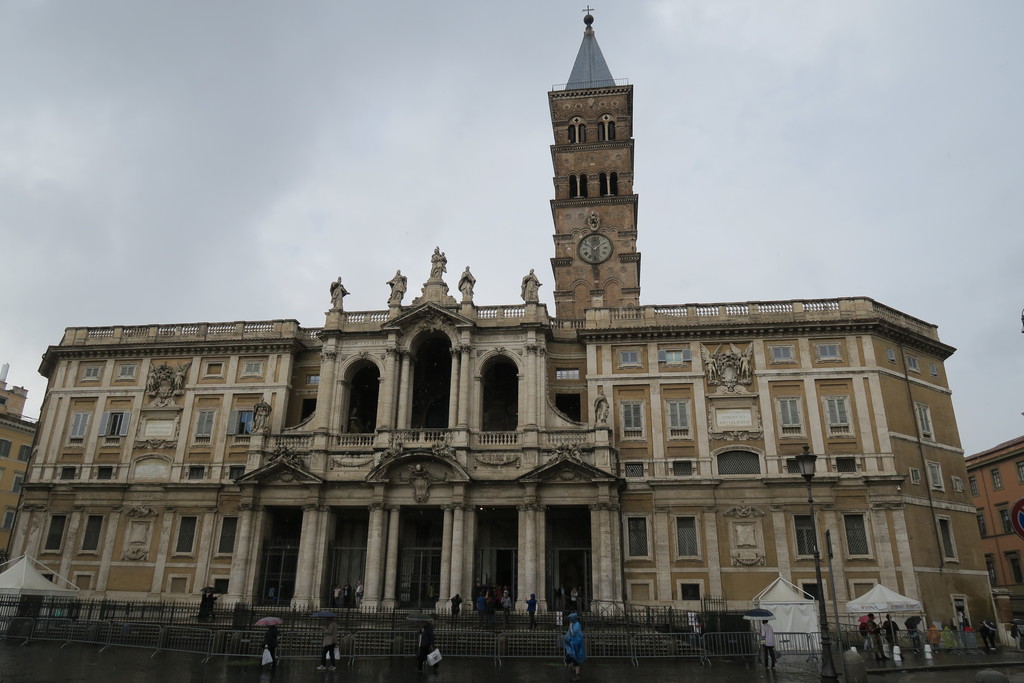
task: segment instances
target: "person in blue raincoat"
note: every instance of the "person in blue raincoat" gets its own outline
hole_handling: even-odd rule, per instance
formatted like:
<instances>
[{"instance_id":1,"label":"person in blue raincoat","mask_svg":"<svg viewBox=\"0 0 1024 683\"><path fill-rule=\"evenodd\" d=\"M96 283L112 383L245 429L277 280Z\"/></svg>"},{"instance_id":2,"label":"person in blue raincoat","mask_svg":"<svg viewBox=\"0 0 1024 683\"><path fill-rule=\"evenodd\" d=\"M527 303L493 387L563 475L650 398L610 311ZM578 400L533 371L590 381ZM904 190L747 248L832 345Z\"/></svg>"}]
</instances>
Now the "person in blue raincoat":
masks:
<instances>
[{"instance_id":1,"label":"person in blue raincoat","mask_svg":"<svg viewBox=\"0 0 1024 683\"><path fill-rule=\"evenodd\" d=\"M586 657L586 650L582 628L579 622L579 615L574 612L568 615L569 626L563 639L565 652L565 658L568 665L574 671L573 681L579 681L581 674L581 666Z\"/></svg>"}]
</instances>

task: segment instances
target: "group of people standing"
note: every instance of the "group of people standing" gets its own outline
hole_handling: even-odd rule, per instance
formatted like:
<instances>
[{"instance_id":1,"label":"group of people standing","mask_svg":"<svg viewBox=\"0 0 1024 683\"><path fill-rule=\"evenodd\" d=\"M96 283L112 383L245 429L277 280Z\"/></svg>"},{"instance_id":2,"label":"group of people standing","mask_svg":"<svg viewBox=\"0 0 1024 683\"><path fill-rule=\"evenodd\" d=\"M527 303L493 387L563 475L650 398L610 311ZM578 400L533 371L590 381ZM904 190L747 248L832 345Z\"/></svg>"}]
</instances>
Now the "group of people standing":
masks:
<instances>
[{"instance_id":1,"label":"group of people standing","mask_svg":"<svg viewBox=\"0 0 1024 683\"><path fill-rule=\"evenodd\" d=\"M484 589L478 583L473 605L478 614L478 621L480 628L492 628L496 626L495 617L498 610L502 610L504 623L506 627L510 625L511 614L514 604L514 599L508 587L504 586L494 591ZM536 619L537 601L535 593L531 593L529 599L525 601L529 622L529 630L536 629ZM462 599L457 593L451 600L452 606L452 623L455 625Z\"/></svg>"},{"instance_id":2,"label":"group of people standing","mask_svg":"<svg viewBox=\"0 0 1024 683\"><path fill-rule=\"evenodd\" d=\"M364 590L362 580L358 580L354 589L348 582L342 586L335 584L332 590L331 597L332 606L335 608L359 608L363 597Z\"/></svg>"}]
</instances>

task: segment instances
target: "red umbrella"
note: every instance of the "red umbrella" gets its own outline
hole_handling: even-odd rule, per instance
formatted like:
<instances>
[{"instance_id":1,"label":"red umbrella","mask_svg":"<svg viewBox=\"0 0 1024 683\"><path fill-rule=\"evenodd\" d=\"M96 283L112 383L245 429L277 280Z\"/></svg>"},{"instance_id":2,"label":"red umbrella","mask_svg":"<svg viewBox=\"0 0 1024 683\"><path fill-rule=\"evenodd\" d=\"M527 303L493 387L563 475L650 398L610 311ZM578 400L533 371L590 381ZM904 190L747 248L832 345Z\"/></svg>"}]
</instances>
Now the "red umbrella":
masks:
<instances>
[{"instance_id":1,"label":"red umbrella","mask_svg":"<svg viewBox=\"0 0 1024 683\"><path fill-rule=\"evenodd\" d=\"M279 625L283 623L283 619L273 616L262 618L256 622L255 626L266 626Z\"/></svg>"},{"instance_id":2,"label":"red umbrella","mask_svg":"<svg viewBox=\"0 0 1024 683\"><path fill-rule=\"evenodd\" d=\"M866 623L869 619L868 615L863 615L858 619L858 623L862 623L860 624Z\"/></svg>"}]
</instances>

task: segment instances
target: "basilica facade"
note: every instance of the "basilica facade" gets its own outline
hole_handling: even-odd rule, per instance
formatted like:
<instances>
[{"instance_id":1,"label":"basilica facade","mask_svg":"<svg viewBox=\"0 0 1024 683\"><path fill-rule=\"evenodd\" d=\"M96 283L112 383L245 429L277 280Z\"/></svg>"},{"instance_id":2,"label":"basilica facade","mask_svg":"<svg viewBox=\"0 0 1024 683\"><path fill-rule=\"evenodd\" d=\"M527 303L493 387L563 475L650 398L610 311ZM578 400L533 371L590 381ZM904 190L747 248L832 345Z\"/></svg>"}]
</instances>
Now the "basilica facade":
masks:
<instances>
[{"instance_id":1,"label":"basilica facade","mask_svg":"<svg viewBox=\"0 0 1024 683\"><path fill-rule=\"evenodd\" d=\"M139 599L182 598L213 585L230 601L312 604L327 600L335 586L362 586L362 607L446 608L454 593L467 599L480 587L508 586L518 603L535 593L545 610L576 589L582 609L616 610L628 603L698 609L709 597L739 609L779 574L815 595L814 549L828 540L832 567L824 582L841 605L879 583L924 602L928 620L992 617L992 608L944 365L954 349L940 341L935 326L867 298L641 305L636 195L633 191L633 86L612 78L588 17L583 40L568 83L549 92L554 173L553 313L538 299L538 275L524 274L519 303L477 306L472 271L449 276L443 250L423 256L419 296L409 291L408 276L396 272L385 309L346 311L344 283L333 282L322 327L302 327L295 319L73 328L47 350L40 369L49 382L11 552L35 556L90 596ZM814 525L795 458L807 446L816 456Z\"/></svg>"}]
</instances>

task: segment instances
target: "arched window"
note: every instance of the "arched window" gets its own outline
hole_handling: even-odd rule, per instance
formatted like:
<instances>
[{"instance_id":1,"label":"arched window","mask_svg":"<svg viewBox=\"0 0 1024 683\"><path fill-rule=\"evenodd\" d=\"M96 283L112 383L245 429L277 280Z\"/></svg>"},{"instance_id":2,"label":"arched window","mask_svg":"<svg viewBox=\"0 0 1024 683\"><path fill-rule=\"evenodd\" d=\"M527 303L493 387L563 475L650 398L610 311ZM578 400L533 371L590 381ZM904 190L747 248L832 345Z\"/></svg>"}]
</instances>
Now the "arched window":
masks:
<instances>
[{"instance_id":1,"label":"arched window","mask_svg":"<svg viewBox=\"0 0 1024 683\"><path fill-rule=\"evenodd\" d=\"M482 431L515 431L518 426L518 370L514 363L503 357L490 364L483 373L482 418Z\"/></svg>"},{"instance_id":2,"label":"arched window","mask_svg":"<svg viewBox=\"0 0 1024 683\"><path fill-rule=\"evenodd\" d=\"M424 341L416 352L413 370L413 392L410 416L410 426L414 429L444 429L449 427L449 407L451 364L451 344L448 338L443 336L437 336Z\"/></svg>"},{"instance_id":3,"label":"arched window","mask_svg":"<svg viewBox=\"0 0 1024 683\"><path fill-rule=\"evenodd\" d=\"M577 132L575 124L571 124L568 128L567 133L568 131L568 141L571 145L576 143L576 138Z\"/></svg>"},{"instance_id":4,"label":"arched window","mask_svg":"<svg viewBox=\"0 0 1024 683\"><path fill-rule=\"evenodd\" d=\"M586 174L581 174L579 177L579 194L576 196L584 198L588 197L588 179Z\"/></svg>"},{"instance_id":5,"label":"arched window","mask_svg":"<svg viewBox=\"0 0 1024 683\"><path fill-rule=\"evenodd\" d=\"M599 173L599 180L600 196L606 196L609 194L608 183L608 177L606 173Z\"/></svg>"},{"instance_id":6,"label":"arched window","mask_svg":"<svg viewBox=\"0 0 1024 683\"><path fill-rule=\"evenodd\" d=\"M615 123L611 115L605 113L601 118L598 124L598 135L600 141L615 140Z\"/></svg>"},{"instance_id":7,"label":"arched window","mask_svg":"<svg viewBox=\"0 0 1024 683\"><path fill-rule=\"evenodd\" d=\"M609 190L608 195L618 195L617 172L612 172L610 175L610 179Z\"/></svg>"},{"instance_id":8,"label":"arched window","mask_svg":"<svg viewBox=\"0 0 1024 683\"><path fill-rule=\"evenodd\" d=\"M747 451L732 450L718 454L717 459L718 475L761 474L760 461L758 454Z\"/></svg>"},{"instance_id":9,"label":"arched window","mask_svg":"<svg viewBox=\"0 0 1024 683\"><path fill-rule=\"evenodd\" d=\"M580 143L586 143L586 125L581 123L578 127L578 138Z\"/></svg>"},{"instance_id":10,"label":"arched window","mask_svg":"<svg viewBox=\"0 0 1024 683\"><path fill-rule=\"evenodd\" d=\"M574 117L570 122L567 130L568 134L568 140L569 144L583 143L586 142L586 127L581 117Z\"/></svg>"},{"instance_id":11,"label":"arched window","mask_svg":"<svg viewBox=\"0 0 1024 683\"><path fill-rule=\"evenodd\" d=\"M376 366L371 363L366 363L353 374L349 384L348 414L342 430L349 433L374 433L376 428L377 411L380 373Z\"/></svg>"},{"instance_id":12,"label":"arched window","mask_svg":"<svg viewBox=\"0 0 1024 683\"><path fill-rule=\"evenodd\" d=\"M573 175L569 175L569 198L575 198L579 196L578 192L579 188L577 176Z\"/></svg>"},{"instance_id":13,"label":"arched window","mask_svg":"<svg viewBox=\"0 0 1024 683\"><path fill-rule=\"evenodd\" d=\"M610 120L607 124L608 132L608 140L616 140L615 131L615 122Z\"/></svg>"}]
</instances>

